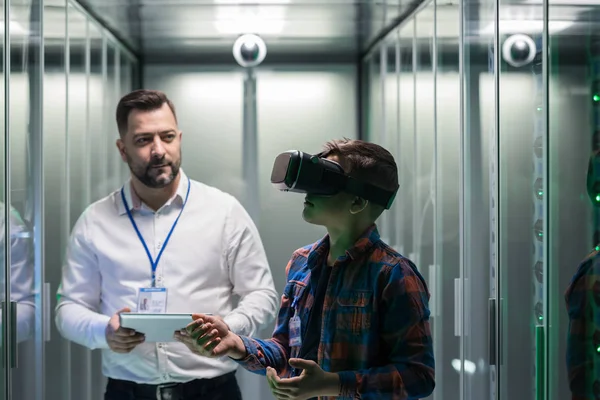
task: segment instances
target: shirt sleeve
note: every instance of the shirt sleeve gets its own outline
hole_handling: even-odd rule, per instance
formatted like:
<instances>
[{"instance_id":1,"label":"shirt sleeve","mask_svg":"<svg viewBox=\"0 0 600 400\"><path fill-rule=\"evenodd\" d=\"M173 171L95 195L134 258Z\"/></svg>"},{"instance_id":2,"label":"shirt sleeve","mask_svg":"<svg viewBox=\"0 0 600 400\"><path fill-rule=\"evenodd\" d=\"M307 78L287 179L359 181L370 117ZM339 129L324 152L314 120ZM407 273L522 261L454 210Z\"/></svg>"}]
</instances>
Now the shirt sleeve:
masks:
<instances>
[{"instance_id":1,"label":"shirt sleeve","mask_svg":"<svg viewBox=\"0 0 600 400\"><path fill-rule=\"evenodd\" d=\"M73 229L68 245L62 273L62 280L58 290L58 298L55 322L60 333L67 339L94 350L100 348L104 349L109 348L105 335L105 329L111 317L99 313L100 306L101 278L97 257L89 241L89 225L88 221L90 210L88 209L79 219Z\"/></svg>"},{"instance_id":2,"label":"shirt sleeve","mask_svg":"<svg viewBox=\"0 0 600 400\"><path fill-rule=\"evenodd\" d=\"M594 382L597 378L594 367L595 363L600 364L596 359L600 356L597 349L600 344L600 339L594 337L598 329L598 308L595 300L600 298L600 266L598 261L589 261L590 265L583 265L579 268L585 268L584 272L574 278L565 296L569 322L567 337L567 367L570 389L574 399L588 399L595 398L593 388Z\"/></svg>"},{"instance_id":3,"label":"shirt sleeve","mask_svg":"<svg viewBox=\"0 0 600 400\"><path fill-rule=\"evenodd\" d=\"M389 364L384 366L355 371L346 371L338 372L340 380L340 399L385 399L402 400L412 398L425 398L431 394L435 386L433 346L429 320L428 300L429 296L425 284L415 272L405 274L400 265L393 268L389 278L382 292L382 308L381 337L385 351L389 351ZM408 266L405 270L412 269Z\"/></svg>"},{"instance_id":4,"label":"shirt sleeve","mask_svg":"<svg viewBox=\"0 0 600 400\"><path fill-rule=\"evenodd\" d=\"M227 262L234 293L240 297L238 305L233 311L224 317L231 331L237 334L250 336L255 334L274 320L277 308L277 295L264 248L257 229L254 223L244 208L236 199L232 197L232 205L227 217L224 234Z\"/></svg>"},{"instance_id":5,"label":"shirt sleeve","mask_svg":"<svg viewBox=\"0 0 600 400\"><path fill-rule=\"evenodd\" d=\"M292 285L287 285L281 298L281 304L277 318L276 326L271 339L264 340L241 336L248 355L245 359L235 361L247 370L261 375L265 375L267 366L275 369L280 376L289 376L291 373L291 368L288 363L290 355L289 336L289 321L292 317L291 298L291 292ZM288 276L295 257L293 257L288 264L286 268L286 281Z\"/></svg>"}]
</instances>

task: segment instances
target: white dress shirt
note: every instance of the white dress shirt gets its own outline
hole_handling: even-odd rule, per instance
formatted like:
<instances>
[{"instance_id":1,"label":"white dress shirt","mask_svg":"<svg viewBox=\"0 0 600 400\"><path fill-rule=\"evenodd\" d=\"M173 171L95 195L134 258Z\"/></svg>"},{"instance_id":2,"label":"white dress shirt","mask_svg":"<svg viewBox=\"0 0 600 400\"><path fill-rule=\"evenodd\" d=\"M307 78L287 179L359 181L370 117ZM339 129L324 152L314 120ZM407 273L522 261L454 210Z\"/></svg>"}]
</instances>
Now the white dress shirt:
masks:
<instances>
[{"instance_id":1,"label":"white dress shirt","mask_svg":"<svg viewBox=\"0 0 600 400\"><path fill-rule=\"evenodd\" d=\"M91 349L102 348L103 372L106 377L150 384L187 381L199 378L212 378L236 370L237 364L227 358L213 359L197 356L179 342L161 343L143 343L126 355L109 350L104 331L111 316L125 306L136 312L138 289L151 286L151 264L146 252L131 223L119 190L87 208L73 228L63 268L62 282L58 292L60 298L56 310L56 325L64 337ZM278 305L278 299L263 246L255 225L241 204L232 196L217 189L195 181L191 181L188 201L156 268L156 286L167 288L167 313L212 313L222 316L233 332L250 336L274 320ZM188 177L180 170L181 177L176 195L161 208L155 212L142 203L132 190L130 179L124 186L125 196L135 222L155 260L184 203L188 186ZM234 294L240 297L236 308Z\"/></svg>"}]
</instances>

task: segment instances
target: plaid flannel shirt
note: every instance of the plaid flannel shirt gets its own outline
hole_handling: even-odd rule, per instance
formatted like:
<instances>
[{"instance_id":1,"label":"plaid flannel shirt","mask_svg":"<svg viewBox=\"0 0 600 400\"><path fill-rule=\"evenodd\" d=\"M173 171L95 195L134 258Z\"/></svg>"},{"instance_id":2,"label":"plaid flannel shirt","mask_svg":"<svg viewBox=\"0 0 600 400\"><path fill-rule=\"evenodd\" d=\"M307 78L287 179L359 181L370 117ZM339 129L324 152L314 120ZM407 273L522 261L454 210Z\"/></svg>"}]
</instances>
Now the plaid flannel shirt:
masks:
<instances>
[{"instance_id":1,"label":"plaid flannel shirt","mask_svg":"<svg viewBox=\"0 0 600 400\"><path fill-rule=\"evenodd\" d=\"M434 359L428 307L429 294L425 281L412 262L381 241L377 228L374 224L358 240L354 246L335 262L327 288L322 311L322 326L318 351L318 363L324 371L339 373L340 392L338 397L320 397L324 399L399 400L425 398L434 390ZM282 296L276 327L271 339L264 340L242 337L249 356L237 362L249 371L265 375L267 366L273 367L281 377L297 376L303 371L293 369L288 363L288 359L297 357L301 347L289 345L289 322L295 312L300 316L302 340L306 335L306 329L318 282L311 282L311 270L325 261L329 250L329 239L326 235L322 240L298 250L293 255L286 268L287 283Z\"/></svg>"}]
</instances>

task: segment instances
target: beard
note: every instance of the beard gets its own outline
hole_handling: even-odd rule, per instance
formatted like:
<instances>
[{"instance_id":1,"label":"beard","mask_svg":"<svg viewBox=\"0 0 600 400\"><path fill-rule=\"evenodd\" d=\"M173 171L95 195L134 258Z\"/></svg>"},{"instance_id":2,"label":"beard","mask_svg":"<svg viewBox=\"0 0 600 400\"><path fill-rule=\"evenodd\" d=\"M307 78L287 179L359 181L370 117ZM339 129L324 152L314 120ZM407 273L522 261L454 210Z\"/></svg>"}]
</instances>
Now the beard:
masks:
<instances>
[{"instance_id":1,"label":"beard","mask_svg":"<svg viewBox=\"0 0 600 400\"><path fill-rule=\"evenodd\" d=\"M174 162L167 162L165 158L157 159L153 159L147 164L137 164L133 162L129 156L127 155L128 165L131 172L141 183L150 188L158 189L163 188L171 184L178 175L181 163L181 158ZM161 169L170 169L168 174L163 173ZM163 166L159 169L153 167L157 166Z\"/></svg>"}]
</instances>

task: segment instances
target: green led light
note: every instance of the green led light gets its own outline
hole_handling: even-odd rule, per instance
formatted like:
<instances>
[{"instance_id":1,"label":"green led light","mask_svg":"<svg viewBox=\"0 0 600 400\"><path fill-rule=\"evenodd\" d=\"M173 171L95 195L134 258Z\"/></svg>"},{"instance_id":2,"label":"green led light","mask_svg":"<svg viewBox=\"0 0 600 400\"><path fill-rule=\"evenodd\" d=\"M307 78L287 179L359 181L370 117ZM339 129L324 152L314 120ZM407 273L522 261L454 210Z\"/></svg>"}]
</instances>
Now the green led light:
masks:
<instances>
[{"instance_id":1,"label":"green led light","mask_svg":"<svg viewBox=\"0 0 600 400\"><path fill-rule=\"evenodd\" d=\"M537 111L541 111L542 109L542 107L537 107Z\"/></svg>"},{"instance_id":2,"label":"green led light","mask_svg":"<svg viewBox=\"0 0 600 400\"><path fill-rule=\"evenodd\" d=\"M600 101L600 95L596 94L594 94L593 97L593 101L597 102Z\"/></svg>"},{"instance_id":3,"label":"green led light","mask_svg":"<svg viewBox=\"0 0 600 400\"><path fill-rule=\"evenodd\" d=\"M542 196L543 194L542 190L541 192L540 190L538 193L539 196Z\"/></svg>"},{"instance_id":4,"label":"green led light","mask_svg":"<svg viewBox=\"0 0 600 400\"><path fill-rule=\"evenodd\" d=\"M596 246L595 249L596 251L600 251L600 246Z\"/></svg>"},{"instance_id":5,"label":"green led light","mask_svg":"<svg viewBox=\"0 0 600 400\"><path fill-rule=\"evenodd\" d=\"M540 321L543 320L543 316L539 316L541 317L538 317Z\"/></svg>"},{"instance_id":6,"label":"green led light","mask_svg":"<svg viewBox=\"0 0 600 400\"><path fill-rule=\"evenodd\" d=\"M596 195L595 200L596 198L596 201L600 202L600 195Z\"/></svg>"},{"instance_id":7,"label":"green led light","mask_svg":"<svg viewBox=\"0 0 600 400\"><path fill-rule=\"evenodd\" d=\"M597 352L600 352L600 347L598 347L597 350Z\"/></svg>"}]
</instances>

